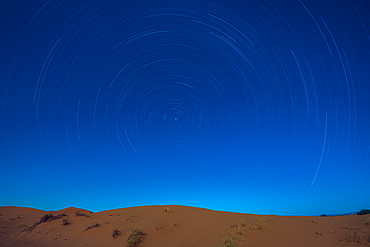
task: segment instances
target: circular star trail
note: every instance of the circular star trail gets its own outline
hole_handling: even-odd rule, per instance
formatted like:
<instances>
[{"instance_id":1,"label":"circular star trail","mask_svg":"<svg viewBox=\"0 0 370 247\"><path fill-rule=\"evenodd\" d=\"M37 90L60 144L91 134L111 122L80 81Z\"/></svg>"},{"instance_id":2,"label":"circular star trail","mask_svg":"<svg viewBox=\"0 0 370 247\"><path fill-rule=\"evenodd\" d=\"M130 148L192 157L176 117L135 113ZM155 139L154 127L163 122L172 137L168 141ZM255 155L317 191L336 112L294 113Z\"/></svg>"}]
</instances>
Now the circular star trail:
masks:
<instances>
[{"instance_id":1,"label":"circular star trail","mask_svg":"<svg viewBox=\"0 0 370 247\"><path fill-rule=\"evenodd\" d=\"M350 192L342 183L352 183L356 189L369 185L369 64L369 3L359 0L337 1L222 1L59 1L0 1L1 25L1 124L1 167L8 178L3 181L5 203L22 204L22 200L9 197L17 180L30 181L29 174L37 178L54 174L54 178L31 184L30 191L58 191L86 207L99 209L122 206L106 203L104 196L112 186L125 190L134 183L141 184L130 193L150 186L148 194L138 199L121 199L114 203L128 205L164 203L159 199L166 197L160 187L169 186L168 202L221 209L273 213L286 212L282 208L292 200L305 207L307 212L314 212L311 200L320 201L330 190ZM234 207L218 200L216 190L221 195L231 190L234 197L247 196L253 200L231 201L241 206ZM354 192L350 197L360 205L365 202ZM96 180L104 184L102 188L86 186ZM63 177L62 171L74 170L74 175ZM273 200L277 211L271 212L269 200ZM348 209L338 196L336 204ZM56 199L45 207L60 205ZM81 184L76 184L77 174L81 174ZM176 190L185 195L179 200ZM263 197L267 190L270 199Z\"/></svg>"}]
</instances>

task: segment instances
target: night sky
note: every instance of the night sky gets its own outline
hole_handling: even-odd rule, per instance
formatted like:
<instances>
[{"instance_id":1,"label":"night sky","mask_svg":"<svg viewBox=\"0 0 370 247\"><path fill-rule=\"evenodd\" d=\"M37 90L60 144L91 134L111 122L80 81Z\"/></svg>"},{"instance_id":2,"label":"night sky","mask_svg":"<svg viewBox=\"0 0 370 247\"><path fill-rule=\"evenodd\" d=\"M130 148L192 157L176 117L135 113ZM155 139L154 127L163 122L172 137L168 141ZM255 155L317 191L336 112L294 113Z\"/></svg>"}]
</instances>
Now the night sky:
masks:
<instances>
[{"instance_id":1,"label":"night sky","mask_svg":"<svg viewBox=\"0 0 370 247\"><path fill-rule=\"evenodd\" d=\"M95 211L134 206L175 204L246 213L293 215L314 215L357 211L370 205L370 0L163 0L159 1L99 0L0 0L0 206L25 206L54 211L71 205Z\"/></svg>"}]
</instances>

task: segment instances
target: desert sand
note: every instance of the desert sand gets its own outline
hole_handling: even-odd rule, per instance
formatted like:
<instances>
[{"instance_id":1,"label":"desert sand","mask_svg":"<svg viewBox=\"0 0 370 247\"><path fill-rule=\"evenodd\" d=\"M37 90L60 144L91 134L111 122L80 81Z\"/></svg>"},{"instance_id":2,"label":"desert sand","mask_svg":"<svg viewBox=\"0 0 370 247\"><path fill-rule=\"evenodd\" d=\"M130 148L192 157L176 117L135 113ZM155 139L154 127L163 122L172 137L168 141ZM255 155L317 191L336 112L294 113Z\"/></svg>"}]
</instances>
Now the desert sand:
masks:
<instances>
[{"instance_id":1,"label":"desert sand","mask_svg":"<svg viewBox=\"0 0 370 247\"><path fill-rule=\"evenodd\" d=\"M265 247L343 247L370 246L370 215L355 215L330 217L254 215L248 214L223 212L191 207L170 205L168 206L148 206L127 208L93 213L86 210L74 208L48 212L31 208L11 207L0 207L0 246L5 247L35 246L39 247L68 246L74 247L101 246L117 246L170 247L213 247L242 246Z\"/></svg>"}]
</instances>

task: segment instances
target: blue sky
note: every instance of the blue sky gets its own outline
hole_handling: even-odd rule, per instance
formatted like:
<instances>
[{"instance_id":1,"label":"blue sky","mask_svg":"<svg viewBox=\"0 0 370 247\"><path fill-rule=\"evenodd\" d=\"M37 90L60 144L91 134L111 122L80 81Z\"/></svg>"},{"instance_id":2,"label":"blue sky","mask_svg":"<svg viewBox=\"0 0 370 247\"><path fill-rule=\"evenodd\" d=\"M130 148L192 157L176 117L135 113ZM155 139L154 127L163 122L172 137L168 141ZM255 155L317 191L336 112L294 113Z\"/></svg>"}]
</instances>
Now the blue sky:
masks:
<instances>
[{"instance_id":1,"label":"blue sky","mask_svg":"<svg viewBox=\"0 0 370 247\"><path fill-rule=\"evenodd\" d=\"M133 206L174 204L248 213L291 215L310 215L350 212L370 207L370 148L369 17L370 7L368 1L359 0L337 1L238 1L234 0L190 1L28 1L0 1L1 30L0 89L0 206L23 206L52 210L73 206L96 211Z\"/></svg>"}]
</instances>

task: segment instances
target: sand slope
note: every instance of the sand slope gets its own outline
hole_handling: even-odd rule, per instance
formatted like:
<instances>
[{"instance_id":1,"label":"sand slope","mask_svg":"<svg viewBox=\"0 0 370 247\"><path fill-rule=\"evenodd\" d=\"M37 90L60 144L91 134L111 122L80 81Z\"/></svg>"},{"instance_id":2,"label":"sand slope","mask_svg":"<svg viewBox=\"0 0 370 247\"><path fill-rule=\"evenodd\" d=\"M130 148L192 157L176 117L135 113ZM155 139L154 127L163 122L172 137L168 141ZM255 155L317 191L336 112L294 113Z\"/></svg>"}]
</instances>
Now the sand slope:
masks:
<instances>
[{"instance_id":1,"label":"sand slope","mask_svg":"<svg viewBox=\"0 0 370 247\"><path fill-rule=\"evenodd\" d=\"M0 246L6 247L15 246L36 246L40 247L67 246L81 247L86 246L125 246L132 228L141 228L145 238L138 246L157 247L182 247L193 246L197 247L220 246L289 247L343 247L370 246L370 215L357 216L311 217L264 216L213 211L204 209L180 206L167 206L170 211L166 210L165 206L145 206L92 213L88 211L74 208L69 208L56 212L47 212L30 208L10 207L0 207ZM112 235L115 228L121 233L114 239Z\"/></svg>"}]
</instances>

